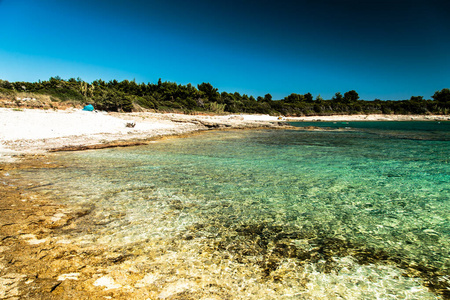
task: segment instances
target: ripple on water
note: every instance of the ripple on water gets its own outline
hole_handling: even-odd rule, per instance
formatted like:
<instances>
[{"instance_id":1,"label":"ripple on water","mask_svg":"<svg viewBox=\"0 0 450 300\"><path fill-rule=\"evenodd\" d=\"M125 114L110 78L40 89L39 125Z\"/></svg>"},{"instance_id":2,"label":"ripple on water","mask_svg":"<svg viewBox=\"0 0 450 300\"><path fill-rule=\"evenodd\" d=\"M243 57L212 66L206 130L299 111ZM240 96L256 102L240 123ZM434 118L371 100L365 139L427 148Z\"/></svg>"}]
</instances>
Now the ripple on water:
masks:
<instances>
[{"instance_id":1,"label":"ripple on water","mask_svg":"<svg viewBox=\"0 0 450 300\"><path fill-rule=\"evenodd\" d=\"M148 258L146 262L151 270L145 278L161 288L161 297L181 293L193 295L226 295L240 298L331 299L335 298L372 299L383 297L403 299L436 299L435 293L448 295L450 260L450 202L448 197L450 173L447 159L450 155L449 141L422 141L396 138L358 132L310 132L278 131L263 131L215 132L189 138L166 140L148 146L62 154L56 155L54 159L68 167L28 172L23 175L40 182L46 190L60 193L59 198L65 203L95 205L92 223L96 230L73 237L81 243L102 243L116 245L136 244Z\"/></svg>"}]
</instances>

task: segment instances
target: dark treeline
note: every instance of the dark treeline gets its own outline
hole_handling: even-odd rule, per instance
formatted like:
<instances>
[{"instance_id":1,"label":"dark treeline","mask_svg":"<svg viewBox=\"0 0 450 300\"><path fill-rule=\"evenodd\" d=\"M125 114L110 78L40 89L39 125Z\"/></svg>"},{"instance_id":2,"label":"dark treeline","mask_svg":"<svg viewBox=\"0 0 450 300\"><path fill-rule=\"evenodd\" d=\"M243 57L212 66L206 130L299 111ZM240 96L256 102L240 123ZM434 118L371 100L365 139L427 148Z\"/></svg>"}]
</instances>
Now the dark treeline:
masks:
<instances>
[{"instance_id":1,"label":"dark treeline","mask_svg":"<svg viewBox=\"0 0 450 300\"><path fill-rule=\"evenodd\" d=\"M204 83L194 86L190 84L184 85L159 80L157 84L150 83L146 84L133 81L124 80L120 82L116 80L108 81L98 80L88 83L79 78L64 80L57 76L46 81L32 82L11 82L0 80L0 94L7 97L13 97L19 93L30 93L38 95L48 95L54 101L70 101L93 104L96 109L100 110L129 112L138 107L160 111L173 111L189 113L202 112L224 113L254 113L291 116L344 114L450 114L450 89L444 89L435 93L429 101L421 96L412 96L409 100L392 101L372 100L374 101L360 100L357 92L353 90L342 94L338 92L330 100L325 100L318 96L314 99L310 93L302 94L291 94L279 100L274 100L270 94L256 98L245 94L224 92L220 93L209 83Z\"/></svg>"}]
</instances>

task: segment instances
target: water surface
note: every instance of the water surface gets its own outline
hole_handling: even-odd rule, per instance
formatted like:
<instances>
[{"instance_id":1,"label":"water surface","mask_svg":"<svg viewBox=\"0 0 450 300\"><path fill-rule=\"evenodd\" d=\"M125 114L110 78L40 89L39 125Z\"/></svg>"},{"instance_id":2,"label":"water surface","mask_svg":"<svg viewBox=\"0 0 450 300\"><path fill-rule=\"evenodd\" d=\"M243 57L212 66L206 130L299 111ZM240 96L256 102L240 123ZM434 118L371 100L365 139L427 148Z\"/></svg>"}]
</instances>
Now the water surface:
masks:
<instances>
[{"instance_id":1,"label":"water surface","mask_svg":"<svg viewBox=\"0 0 450 300\"><path fill-rule=\"evenodd\" d=\"M183 281L193 277L202 278L204 292L214 294L219 287L234 298L291 299L376 299L383 296L392 299L438 299L449 285L450 267L450 155L449 122L354 122L340 124L313 122L314 127L348 127L343 131L264 130L210 132L185 138L163 140L146 146L56 154L54 159L66 168L27 171L24 176L45 186L40 190L67 204L95 205L96 213L106 220L95 232L80 234L73 239L82 244L108 243L115 246L137 243L147 251L154 250L151 263L158 265L152 276L167 276L168 270L174 270ZM303 121L296 126L309 126Z\"/></svg>"}]
</instances>

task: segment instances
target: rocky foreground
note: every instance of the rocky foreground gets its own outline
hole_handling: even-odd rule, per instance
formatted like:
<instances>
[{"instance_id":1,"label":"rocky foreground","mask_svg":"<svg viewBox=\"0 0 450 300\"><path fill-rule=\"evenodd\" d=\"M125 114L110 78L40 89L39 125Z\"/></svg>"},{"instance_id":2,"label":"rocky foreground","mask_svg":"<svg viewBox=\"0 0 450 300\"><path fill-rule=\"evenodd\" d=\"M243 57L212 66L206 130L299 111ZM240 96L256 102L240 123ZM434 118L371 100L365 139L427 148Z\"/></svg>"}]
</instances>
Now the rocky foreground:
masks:
<instances>
[{"instance_id":1,"label":"rocky foreground","mask_svg":"<svg viewBox=\"0 0 450 300\"><path fill-rule=\"evenodd\" d=\"M126 249L118 247L91 246L85 247L71 243L66 237L78 232L90 232L105 223L104 216L97 216L92 207L68 207L54 203L41 194L34 192L35 186L11 175L14 169L30 169L56 167L45 154L54 151L80 150L146 144L162 137L183 135L213 129L274 128L285 127L289 125L269 116L200 116L146 113L121 114L117 113L85 112L73 109L64 111L0 109L0 295L0 299L144 299L169 298L180 293L180 286L177 282L164 284L164 289L148 282L145 270L140 270L140 257L149 257L140 248L130 244ZM186 299L201 298L192 294ZM227 291L220 298L227 298Z\"/></svg>"},{"instance_id":2,"label":"rocky foreground","mask_svg":"<svg viewBox=\"0 0 450 300\"><path fill-rule=\"evenodd\" d=\"M164 255L132 244L125 247L94 245L83 245L72 243L70 237L79 233L94 232L118 216L98 215L94 207L79 206L66 206L54 203L44 195L35 191L35 183L29 183L16 176L14 170L19 169L59 168L46 153L51 151L91 149L144 144L166 136L182 135L212 129L273 128L285 128L290 125L275 117L238 115L213 116L142 113L123 114L86 112L75 110L57 111L0 109L0 299L233 299L233 291L226 284L206 281L187 270L180 270L174 265L172 269L158 270L166 276L159 278L152 278L153 259ZM171 272L185 272L186 280L181 282ZM268 278L276 291L277 280Z\"/></svg>"}]
</instances>

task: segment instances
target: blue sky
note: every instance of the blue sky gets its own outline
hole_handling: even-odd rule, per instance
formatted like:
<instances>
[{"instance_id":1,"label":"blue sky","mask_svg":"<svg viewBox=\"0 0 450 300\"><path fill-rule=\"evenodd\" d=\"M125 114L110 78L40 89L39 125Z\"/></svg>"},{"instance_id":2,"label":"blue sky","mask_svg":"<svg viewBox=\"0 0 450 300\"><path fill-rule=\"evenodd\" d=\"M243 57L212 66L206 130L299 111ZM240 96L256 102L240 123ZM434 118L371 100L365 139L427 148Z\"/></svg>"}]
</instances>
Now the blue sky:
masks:
<instances>
[{"instance_id":1,"label":"blue sky","mask_svg":"<svg viewBox=\"0 0 450 300\"><path fill-rule=\"evenodd\" d=\"M435 91L450 87L450 2L435 0L393 0L389 1L353 0L245 1L168 0L164 1L72 0L0 0L0 79L12 81L31 81L46 80L52 76L60 76L64 79L81 77L84 81L122 79L156 83L160 79L183 84L209 82L221 91L234 92L256 96L271 93L274 99L279 99L292 93L320 95L327 100L337 92L356 90L362 99L371 100L378 98L384 100L409 99L412 95L430 98Z\"/></svg>"}]
</instances>

